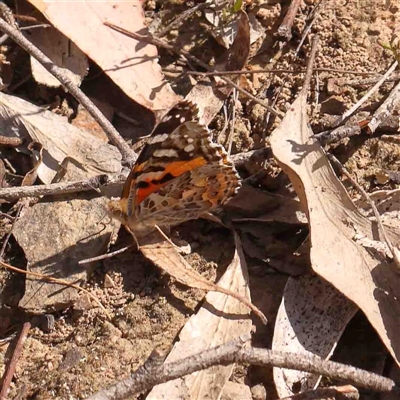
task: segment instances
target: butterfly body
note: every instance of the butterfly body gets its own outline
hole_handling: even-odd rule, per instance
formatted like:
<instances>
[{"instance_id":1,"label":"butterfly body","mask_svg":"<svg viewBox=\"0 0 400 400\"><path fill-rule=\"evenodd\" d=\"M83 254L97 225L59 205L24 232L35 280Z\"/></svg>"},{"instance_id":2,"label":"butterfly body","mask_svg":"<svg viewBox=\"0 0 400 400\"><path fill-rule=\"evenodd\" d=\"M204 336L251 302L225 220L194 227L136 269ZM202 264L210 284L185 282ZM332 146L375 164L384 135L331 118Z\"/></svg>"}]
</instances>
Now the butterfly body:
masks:
<instances>
[{"instance_id":1,"label":"butterfly body","mask_svg":"<svg viewBox=\"0 0 400 400\"><path fill-rule=\"evenodd\" d=\"M184 101L173 108L156 128L143 149L124 186L121 200L109 202L112 215L119 219L133 231L137 236L143 236L152 231L156 225L160 227L169 227L191 219L197 219L207 212L214 211L227 202L237 191L240 186L240 180L234 167L222 146L212 143L208 129L198 122L197 107L190 102Z\"/></svg>"}]
</instances>

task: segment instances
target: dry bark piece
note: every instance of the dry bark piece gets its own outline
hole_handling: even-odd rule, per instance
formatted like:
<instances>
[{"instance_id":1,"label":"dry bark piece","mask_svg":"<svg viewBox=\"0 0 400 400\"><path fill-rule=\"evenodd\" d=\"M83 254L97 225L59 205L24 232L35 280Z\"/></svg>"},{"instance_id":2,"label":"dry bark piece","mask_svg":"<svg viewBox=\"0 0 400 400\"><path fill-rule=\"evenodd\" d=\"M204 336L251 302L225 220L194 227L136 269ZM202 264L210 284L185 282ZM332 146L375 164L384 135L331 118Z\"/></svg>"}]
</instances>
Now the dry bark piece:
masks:
<instances>
[{"instance_id":1,"label":"dry bark piece","mask_svg":"<svg viewBox=\"0 0 400 400\"><path fill-rule=\"evenodd\" d=\"M0 120L4 136L29 138L42 144L45 150L43 154L43 161L37 171L39 178L45 183L51 183L54 177L58 171L63 160L68 157L76 161L86 173L86 178L106 173L119 173L121 169L121 156L116 148L94 137L89 133L81 130L68 123L66 119L62 117L19 98L0 93Z\"/></svg>"},{"instance_id":2,"label":"dry bark piece","mask_svg":"<svg viewBox=\"0 0 400 400\"><path fill-rule=\"evenodd\" d=\"M92 2L87 0L74 3L74 8L65 2L48 2L41 0L31 0L30 3L43 13L48 20L61 32L70 39L89 57L98 64L107 75L133 100L151 110L162 110L170 108L177 101L178 97L164 80L157 59L157 49L153 46L145 43L141 43L120 33L116 32L103 24L107 21L128 30L144 33L148 30L144 23L144 15L140 2Z\"/></svg>"},{"instance_id":3,"label":"dry bark piece","mask_svg":"<svg viewBox=\"0 0 400 400\"><path fill-rule=\"evenodd\" d=\"M328 359L332 354L335 347L347 324L357 311L357 307L331 285L315 275L308 275L296 279L290 278L287 282L275 323L272 350L286 351L296 354L316 354ZM277 368L274 368L274 380L277 391L280 397L290 396L294 393L290 389L296 387L303 391L316 388L321 377L317 375L300 371Z\"/></svg>"},{"instance_id":4,"label":"dry bark piece","mask_svg":"<svg viewBox=\"0 0 400 400\"><path fill-rule=\"evenodd\" d=\"M252 323L248 316L248 308L242 303L228 295L216 292L209 292L205 298L205 303L199 311L189 319L183 328L179 336L179 340L165 361L172 362L222 344L242 334L250 334ZM154 387L146 399L148 400L176 398L205 399L219 399L232 372L234 364L226 366L216 366ZM249 293L247 267L238 237L236 237L236 249L234 257L224 274L218 282L219 286L241 294L249 299Z\"/></svg>"},{"instance_id":5,"label":"dry bark piece","mask_svg":"<svg viewBox=\"0 0 400 400\"><path fill-rule=\"evenodd\" d=\"M345 189L335 174L318 142L313 137L313 133L309 127L306 111L306 95L304 90L293 104L280 125L271 135L271 146L275 156L284 170L288 175L303 205L307 208L310 228L311 252L310 256L313 270L361 308L391 354L398 363L400 355L400 339L398 333L398 320L396 316L400 314L400 305L397 300L400 296L400 278L393 265L381 254L370 251L354 240L356 236L361 235L373 241L379 241L377 225L362 216L353 203ZM393 243L400 243L399 230L387 229L387 234Z\"/></svg>"}]
</instances>

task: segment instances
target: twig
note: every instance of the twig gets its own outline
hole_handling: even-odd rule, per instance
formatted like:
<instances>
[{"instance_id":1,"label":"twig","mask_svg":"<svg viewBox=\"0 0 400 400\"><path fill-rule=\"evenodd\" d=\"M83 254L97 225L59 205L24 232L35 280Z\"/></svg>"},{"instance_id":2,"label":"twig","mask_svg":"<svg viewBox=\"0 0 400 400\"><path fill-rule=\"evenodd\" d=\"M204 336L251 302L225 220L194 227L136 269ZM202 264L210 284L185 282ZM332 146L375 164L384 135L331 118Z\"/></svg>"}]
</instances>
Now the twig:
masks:
<instances>
[{"instance_id":1,"label":"twig","mask_svg":"<svg viewBox=\"0 0 400 400\"><path fill-rule=\"evenodd\" d=\"M90 178L86 180L80 181L61 183L56 183L45 185L6 188L0 189L0 200L11 201L26 197L38 197L42 196L62 194L94 190L103 187L121 185L126 178L119 174L113 174L111 175L101 175Z\"/></svg>"},{"instance_id":2,"label":"twig","mask_svg":"<svg viewBox=\"0 0 400 400\"><path fill-rule=\"evenodd\" d=\"M316 53L317 51L319 39L318 35L315 35L312 40L311 50L307 64L307 68L302 90L304 92L308 92L309 89L312 76Z\"/></svg>"},{"instance_id":3,"label":"twig","mask_svg":"<svg viewBox=\"0 0 400 400\"><path fill-rule=\"evenodd\" d=\"M335 127L337 127L350 117L370 96L376 92L379 88L392 73L396 68L398 66L398 62L397 61L392 64L392 65L376 84L355 104L347 111L340 117L335 121L334 126Z\"/></svg>"},{"instance_id":4,"label":"twig","mask_svg":"<svg viewBox=\"0 0 400 400\"><path fill-rule=\"evenodd\" d=\"M4 32L20 46L43 65L48 71L60 81L64 88L70 92L101 126L109 139L118 149L122 155L124 163L130 166L133 164L137 157L135 153L131 150L129 146L114 127L89 98L67 77L62 69L57 66L42 52L28 40L16 29L12 27L2 19L0 17L0 30Z\"/></svg>"},{"instance_id":5,"label":"twig","mask_svg":"<svg viewBox=\"0 0 400 400\"><path fill-rule=\"evenodd\" d=\"M397 267L400 272L400 261L397 250L395 249L387 235L385 230L381 221L380 215L375 205L375 203L367 193L350 174L337 158L331 154L327 154L329 160L335 164L339 169L341 173L347 177L355 188L359 191L369 204L374 214L378 228L381 240L385 242L390 252Z\"/></svg>"},{"instance_id":6,"label":"twig","mask_svg":"<svg viewBox=\"0 0 400 400\"><path fill-rule=\"evenodd\" d=\"M48 276L30 271L26 271L16 267L10 265L0 260L0 265L9 270L27 275L35 278L40 281L54 283L62 285L71 287L79 291L81 291L88 295L92 300L94 300L103 311L109 320L111 316L95 295L94 295L84 288L78 285L68 281L61 279Z\"/></svg>"},{"instance_id":7,"label":"twig","mask_svg":"<svg viewBox=\"0 0 400 400\"><path fill-rule=\"evenodd\" d=\"M78 264L81 265L110 258L117 255L122 253L132 247L132 245L128 245L130 246L127 246L112 252L98 256L82 260L79 261Z\"/></svg>"},{"instance_id":8,"label":"twig","mask_svg":"<svg viewBox=\"0 0 400 400\"><path fill-rule=\"evenodd\" d=\"M179 48L179 49L167 43L163 40L159 39L155 37L150 37L141 35L134 32L128 31L122 28L107 22L104 22L105 25L121 33L133 38L138 41L141 41L155 45L155 46L163 48L180 56L183 56L190 61L195 63L208 71L212 70L210 66L188 52L183 49ZM269 105L264 102L260 100L225 76L221 76L221 79L238 90L240 92L252 100L268 110L272 113L282 119L284 114L277 110L272 109Z\"/></svg>"},{"instance_id":9,"label":"twig","mask_svg":"<svg viewBox=\"0 0 400 400\"><path fill-rule=\"evenodd\" d=\"M387 119L400 104L400 83L398 83L383 103L374 113L370 121L367 126L367 128L370 134L373 134L380 124Z\"/></svg>"},{"instance_id":10,"label":"twig","mask_svg":"<svg viewBox=\"0 0 400 400\"><path fill-rule=\"evenodd\" d=\"M0 394L0 400L6 400L8 392L12 379L14 375L16 366L19 358L22 352L25 341L27 338L31 325L29 322L24 323L19 336L11 359L6 370L2 380L2 386Z\"/></svg>"},{"instance_id":11,"label":"twig","mask_svg":"<svg viewBox=\"0 0 400 400\"><path fill-rule=\"evenodd\" d=\"M191 15L197 11L203 10L204 9L210 7L210 4L207 2L203 3L200 3L191 8L187 10L186 10L182 13L174 20L162 30L156 34L160 38L164 36L174 28L178 25L182 23L184 21L190 18Z\"/></svg>"},{"instance_id":12,"label":"twig","mask_svg":"<svg viewBox=\"0 0 400 400\"><path fill-rule=\"evenodd\" d=\"M319 13L321 6L325 0L321 0L315 7L313 12L314 16L310 22L304 30L300 41L294 53L295 57L297 57L300 50L303 45L304 42L312 27L316 21L320 14Z\"/></svg>"},{"instance_id":13,"label":"twig","mask_svg":"<svg viewBox=\"0 0 400 400\"><path fill-rule=\"evenodd\" d=\"M235 125L236 121L236 103L238 98L238 94L239 94L237 90L234 90L232 94L232 101L233 103L231 123L229 132L228 137L228 142L227 151L230 156L232 152L233 139Z\"/></svg>"},{"instance_id":14,"label":"twig","mask_svg":"<svg viewBox=\"0 0 400 400\"><path fill-rule=\"evenodd\" d=\"M335 362L324 360L317 356L296 354L249 347L243 347L244 342L249 341L250 335L243 335L235 340L174 362L160 364L161 357L156 357L156 362L149 360L135 371L130 377L89 397L87 400L111 400L123 399L151 388L156 385L217 365L229 365L235 363L247 363L253 365L271 366L299 370L326 376L332 379L338 379L354 385L382 392L400 393L400 387L392 380L373 373Z\"/></svg>"},{"instance_id":15,"label":"twig","mask_svg":"<svg viewBox=\"0 0 400 400\"><path fill-rule=\"evenodd\" d=\"M307 72L305 69L294 70L290 69L270 69L265 69L240 70L234 71L214 71L210 72L190 71L186 71L183 73L188 75L211 76L236 75L252 74L261 73L285 74L285 73L292 74L298 74ZM321 72L332 72L341 74L345 74L373 76L379 75L380 78L382 74L378 74L374 72L350 71L346 70L331 68L315 68L314 71ZM164 71L171 72L165 69Z\"/></svg>"},{"instance_id":16,"label":"twig","mask_svg":"<svg viewBox=\"0 0 400 400\"><path fill-rule=\"evenodd\" d=\"M357 124L347 125L341 126L331 131L325 131L314 135L315 138L319 140L320 144L323 145L338 141L344 138L350 137L361 134L361 129L360 125L356 123Z\"/></svg>"},{"instance_id":17,"label":"twig","mask_svg":"<svg viewBox=\"0 0 400 400\"><path fill-rule=\"evenodd\" d=\"M301 0L292 0L282 23L278 29L277 32L276 36L280 38L286 39L288 41L291 39L292 35L291 31L294 20L299 8L301 4Z\"/></svg>"}]
</instances>

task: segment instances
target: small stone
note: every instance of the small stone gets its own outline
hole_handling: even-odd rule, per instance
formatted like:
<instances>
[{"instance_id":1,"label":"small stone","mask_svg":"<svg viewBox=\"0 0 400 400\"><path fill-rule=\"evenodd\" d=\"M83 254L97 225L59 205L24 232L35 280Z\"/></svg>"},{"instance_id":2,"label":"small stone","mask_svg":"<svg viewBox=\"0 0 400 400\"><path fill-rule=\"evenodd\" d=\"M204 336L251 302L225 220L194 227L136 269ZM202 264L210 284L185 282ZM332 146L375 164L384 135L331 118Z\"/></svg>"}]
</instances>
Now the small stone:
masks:
<instances>
[{"instance_id":1,"label":"small stone","mask_svg":"<svg viewBox=\"0 0 400 400\"><path fill-rule=\"evenodd\" d=\"M267 398L267 393L265 387L261 384L257 384L251 388L252 399L255 400L266 400Z\"/></svg>"}]
</instances>

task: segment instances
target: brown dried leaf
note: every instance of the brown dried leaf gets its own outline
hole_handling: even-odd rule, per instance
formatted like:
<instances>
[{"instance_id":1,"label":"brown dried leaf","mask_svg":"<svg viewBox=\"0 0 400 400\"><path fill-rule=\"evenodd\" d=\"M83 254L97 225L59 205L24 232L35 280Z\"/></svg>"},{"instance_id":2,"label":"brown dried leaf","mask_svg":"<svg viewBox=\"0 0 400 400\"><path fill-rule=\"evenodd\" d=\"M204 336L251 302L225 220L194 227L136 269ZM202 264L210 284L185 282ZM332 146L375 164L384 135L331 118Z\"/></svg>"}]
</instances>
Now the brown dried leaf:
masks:
<instances>
[{"instance_id":1,"label":"brown dried leaf","mask_svg":"<svg viewBox=\"0 0 400 400\"><path fill-rule=\"evenodd\" d=\"M192 316L182 330L178 341L165 361L172 362L222 344L243 334L250 334L252 323L248 316L248 308L237 300L228 295L216 292L209 292L205 299L205 303L196 315ZM231 375L234 365L227 366L216 366L154 387L148 396L147 400L174 398L206 399L219 399L226 383ZM218 282L218 286L223 287L237 293L249 299L250 295L248 285L247 267L238 237L236 237L236 249L234 257L224 274Z\"/></svg>"},{"instance_id":2,"label":"brown dried leaf","mask_svg":"<svg viewBox=\"0 0 400 400\"><path fill-rule=\"evenodd\" d=\"M45 150L43 154L43 161L37 169L38 177L45 183L51 183L54 177L58 171L63 160L67 157L76 161L85 172L86 177L107 173L118 173L121 169L121 156L116 148L71 125L66 119L62 117L19 98L0 93L0 121L2 128L2 135L13 137L18 136L24 138L29 138L42 144Z\"/></svg>"},{"instance_id":3,"label":"brown dried leaf","mask_svg":"<svg viewBox=\"0 0 400 400\"><path fill-rule=\"evenodd\" d=\"M107 27L103 23L107 21L122 28L142 34L146 34L147 29L144 23L144 14L140 2L116 2L112 1L102 2L93 2L88 0L75 2L73 8L69 2L49 2L41 0L30 0L31 4L41 11L50 22L61 32L70 39L89 57L98 64L107 75L133 100L151 110L162 110L170 108L172 104L177 103L177 97L168 84L164 81L160 66L157 61L157 50L154 46L139 42Z\"/></svg>"},{"instance_id":4,"label":"brown dried leaf","mask_svg":"<svg viewBox=\"0 0 400 400\"><path fill-rule=\"evenodd\" d=\"M194 270L177 251L174 245L163 238L159 232L146 236L140 244L140 249L143 255L164 271L181 283L187 286L207 291L216 291L233 297L247 306L266 323L267 321L263 313L252 304L246 297L239 294L234 291L221 287L209 281Z\"/></svg>"},{"instance_id":5,"label":"brown dried leaf","mask_svg":"<svg viewBox=\"0 0 400 400\"><path fill-rule=\"evenodd\" d=\"M382 255L364 247L354 239L360 234L373 241L379 241L376 223L370 221L361 215L354 205L345 189L334 173L318 141L313 138L313 133L309 127L306 111L306 95L304 91L293 104L280 125L273 133L271 139L271 146L274 154L291 180L300 199L308 211L310 230L312 267L316 273L333 285L350 300L360 307L380 336L383 342L396 361L399 362L400 350L400 338L398 334L398 315L400 315L400 277L393 266ZM393 243L400 243L400 233L388 228L387 233ZM310 298L310 303L317 300Z\"/></svg>"},{"instance_id":6,"label":"brown dried leaf","mask_svg":"<svg viewBox=\"0 0 400 400\"><path fill-rule=\"evenodd\" d=\"M89 66L88 61L86 56L78 47L55 28L48 28L41 30L32 30L29 39L34 44L43 52L58 66L63 69L64 74L76 85L80 86L82 80L87 73ZM36 60L35 58L31 57L31 64L32 74L36 82L51 87L60 87L61 83Z\"/></svg>"}]
</instances>

